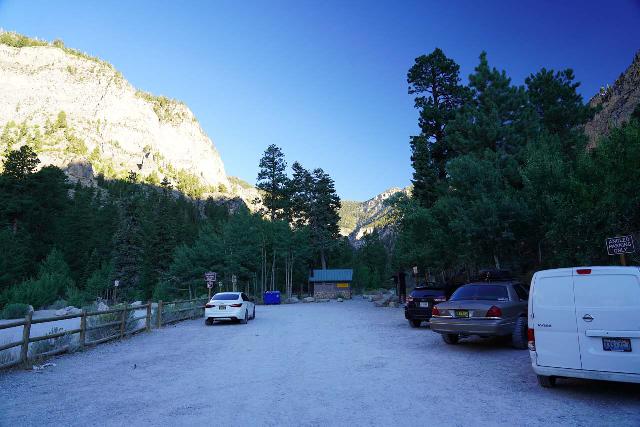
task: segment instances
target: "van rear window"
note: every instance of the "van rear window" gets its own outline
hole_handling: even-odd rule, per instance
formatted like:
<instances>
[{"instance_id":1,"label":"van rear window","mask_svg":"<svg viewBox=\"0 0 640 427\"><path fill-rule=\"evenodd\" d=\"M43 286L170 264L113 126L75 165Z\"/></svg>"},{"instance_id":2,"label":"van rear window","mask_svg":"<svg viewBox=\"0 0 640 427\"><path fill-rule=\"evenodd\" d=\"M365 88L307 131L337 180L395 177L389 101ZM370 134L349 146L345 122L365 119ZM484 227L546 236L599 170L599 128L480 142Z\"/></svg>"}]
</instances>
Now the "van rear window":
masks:
<instances>
[{"instance_id":1,"label":"van rear window","mask_svg":"<svg viewBox=\"0 0 640 427\"><path fill-rule=\"evenodd\" d=\"M486 285L465 285L456 290L451 296L450 301L463 300L480 300L503 301L508 301L509 299L508 292L506 286L498 285Z\"/></svg>"}]
</instances>

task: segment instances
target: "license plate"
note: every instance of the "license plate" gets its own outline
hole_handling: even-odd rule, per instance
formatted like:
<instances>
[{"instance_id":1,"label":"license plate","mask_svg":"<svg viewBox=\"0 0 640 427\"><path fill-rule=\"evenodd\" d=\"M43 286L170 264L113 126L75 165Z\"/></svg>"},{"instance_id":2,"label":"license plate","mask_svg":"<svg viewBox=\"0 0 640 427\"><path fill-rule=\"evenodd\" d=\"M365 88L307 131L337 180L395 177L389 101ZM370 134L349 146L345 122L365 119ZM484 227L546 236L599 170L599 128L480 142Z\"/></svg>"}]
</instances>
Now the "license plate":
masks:
<instances>
[{"instance_id":1,"label":"license plate","mask_svg":"<svg viewBox=\"0 0 640 427\"><path fill-rule=\"evenodd\" d=\"M631 345L631 340L624 338L602 338L603 342L603 351L626 352L632 352Z\"/></svg>"},{"instance_id":2,"label":"license plate","mask_svg":"<svg viewBox=\"0 0 640 427\"><path fill-rule=\"evenodd\" d=\"M419 306L422 308L429 308L429 303L427 302L420 302Z\"/></svg>"},{"instance_id":3,"label":"license plate","mask_svg":"<svg viewBox=\"0 0 640 427\"><path fill-rule=\"evenodd\" d=\"M469 316L469 312L466 310L455 310L455 316L458 317L468 318Z\"/></svg>"},{"instance_id":4,"label":"license plate","mask_svg":"<svg viewBox=\"0 0 640 427\"><path fill-rule=\"evenodd\" d=\"M221 310L225 310L226 308L226 306L222 305L220 305L219 308Z\"/></svg>"}]
</instances>

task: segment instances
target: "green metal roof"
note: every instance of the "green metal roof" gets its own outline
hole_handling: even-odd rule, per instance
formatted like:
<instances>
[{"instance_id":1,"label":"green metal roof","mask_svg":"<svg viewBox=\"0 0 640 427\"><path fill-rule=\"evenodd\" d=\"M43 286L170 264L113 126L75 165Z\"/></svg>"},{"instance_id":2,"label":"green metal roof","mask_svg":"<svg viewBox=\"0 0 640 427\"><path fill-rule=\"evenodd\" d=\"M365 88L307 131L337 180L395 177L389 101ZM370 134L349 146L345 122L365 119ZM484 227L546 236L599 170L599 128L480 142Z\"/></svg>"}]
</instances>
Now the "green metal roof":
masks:
<instances>
[{"instance_id":1,"label":"green metal roof","mask_svg":"<svg viewBox=\"0 0 640 427\"><path fill-rule=\"evenodd\" d=\"M327 269L325 270L313 270L313 272L309 279L310 282L342 282L340 281L348 282L352 281L353 273L353 269Z\"/></svg>"}]
</instances>

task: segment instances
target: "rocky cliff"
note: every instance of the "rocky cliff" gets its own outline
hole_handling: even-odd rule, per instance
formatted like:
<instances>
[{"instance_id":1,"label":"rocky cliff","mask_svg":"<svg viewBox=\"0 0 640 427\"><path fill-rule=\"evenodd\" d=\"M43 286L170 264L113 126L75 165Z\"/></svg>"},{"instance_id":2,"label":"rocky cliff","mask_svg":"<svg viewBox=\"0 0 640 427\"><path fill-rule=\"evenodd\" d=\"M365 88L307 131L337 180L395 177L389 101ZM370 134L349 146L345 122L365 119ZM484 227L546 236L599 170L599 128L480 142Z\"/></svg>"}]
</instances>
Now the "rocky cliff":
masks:
<instances>
[{"instance_id":1,"label":"rocky cliff","mask_svg":"<svg viewBox=\"0 0 640 427\"><path fill-rule=\"evenodd\" d=\"M589 105L599 108L599 111L590 122L585 125L585 131L589 137L590 145L592 146L597 143L597 138L608 134L610 129L620 126L623 122L627 121L634 110L640 103L640 51L635 56L633 62L627 69L614 83L613 85L602 88L601 91L590 100Z\"/></svg>"},{"instance_id":2,"label":"rocky cliff","mask_svg":"<svg viewBox=\"0 0 640 427\"><path fill-rule=\"evenodd\" d=\"M357 247L360 241L364 235L371 232L375 229L379 230L384 241L391 239L390 233L392 232L390 227L391 223L389 216L389 208L385 202L392 196L398 193L410 194L410 187L404 188L391 188L364 202L343 201L340 213L341 220L339 224L342 235L348 236L351 243Z\"/></svg>"},{"instance_id":3,"label":"rocky cliff","mask_svg":"<svg viewBox=\"0 0 640 427\"><path fill-rule=\"evenodd\" d=\"M109 63L69 48L59 41L51 43L29 38L13 33L3 32L0 37L0 155L23 144L30 144L35 148L43 164L52 164L63 168L71 177L88 182L99 173L108 178L125 178L132 170L140 181L157 184L166 176L176 188L191 196L200 197L207 193L230 194L235 189L250 199L254 193L227 178L221 157L189 108L181 102L137 90Z\"/></svg>"}]
</instances>

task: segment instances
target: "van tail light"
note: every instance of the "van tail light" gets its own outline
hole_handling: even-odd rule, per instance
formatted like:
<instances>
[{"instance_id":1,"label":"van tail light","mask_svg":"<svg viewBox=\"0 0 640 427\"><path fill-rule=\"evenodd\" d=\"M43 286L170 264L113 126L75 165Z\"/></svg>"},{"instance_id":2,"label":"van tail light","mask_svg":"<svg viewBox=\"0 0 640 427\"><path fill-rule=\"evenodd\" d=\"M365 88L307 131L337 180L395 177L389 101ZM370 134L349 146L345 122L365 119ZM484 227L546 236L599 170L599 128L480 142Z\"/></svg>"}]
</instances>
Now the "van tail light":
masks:
<instances>
[{"instance_id":1,"label":"van tail light","mask_svg":"<svg viewBox=\"0 0 640 427\"><path fill-rule=\"evenodd\" d=\"M577 269L577 274L582 275L586 275L591 274L592 270L590 269Z\"/></svg>"},{"instance_id":2,"label":"van tail light","mask_svg":"<svg viewBox=\"0 0 640 427\"><path fill-rule=\"evenodd\" d=\"M536 350L535 341L535 336L534 329L532 328L528 328L527 332L528 344L528 348L531 352Z\"/></svg>"},{"instance_id":3,"label":"van tail light","mask_svg":"<svg viewBox=\"0 0 640 427\"><path fill-rule=\"evenodd\" d=\"M211 308L215 307L215 305L210 303L209 303L205 305L205 308Z\"/></svg>"},{"instance_id":4,"label":"van tail light","mask_svg":"<svg viewBox=\"0 0 640 427\"><path fill-rule=\"evenodd\" d=\"M444 296L438 296L434 298L434 302L446 302L446 297Z\"/></svg>"},{"instance_id":5,"label":"van tail light","mask_svg":"<svg viewBox=\"0 0 640 427\"><path fill-rule=\"evenodd\" d=\"M238 308L242 306L242 304L240 303L238 304L230 304L230 307Z\"/></svg>"},{"instance_id":6,"label":"van tail light","mask_svg":"<svg viewBox=\"0 0 640 427\"><path fill-rule=\"evenodd\" d=\"M440 316L440 312L438 308L436 307L438 306L434 306L432 309L432 316Z\"/></svg>"},{"instance_id":7,"label":"van tail light","mask_svg":"<svg viewBox=\"0 0 640 427\"><path fill-rule=\"evenodd\" d=\"M502 312L500 308L496 306L493 306L487 311L486 316L487 317L495 317L497 318L502 317Z\"/></svg>"}]
</instances>

